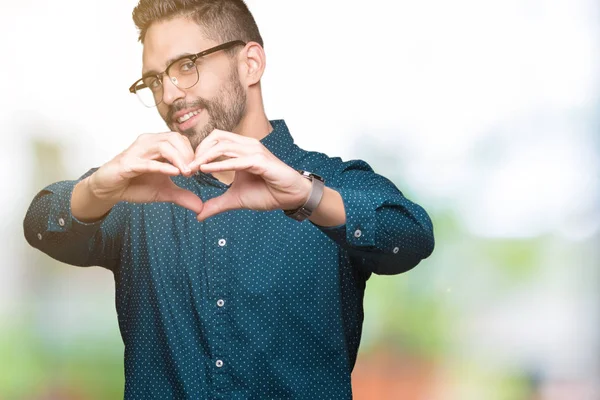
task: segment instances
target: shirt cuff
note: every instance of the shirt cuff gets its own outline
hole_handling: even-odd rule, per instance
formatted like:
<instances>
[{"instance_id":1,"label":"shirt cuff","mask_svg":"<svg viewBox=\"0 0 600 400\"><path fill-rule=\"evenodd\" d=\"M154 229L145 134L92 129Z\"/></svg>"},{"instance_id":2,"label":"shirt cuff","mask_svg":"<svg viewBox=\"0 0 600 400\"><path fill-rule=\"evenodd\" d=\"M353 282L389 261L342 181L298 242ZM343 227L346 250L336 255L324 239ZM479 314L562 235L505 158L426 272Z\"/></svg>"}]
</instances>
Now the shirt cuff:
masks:
<instances>
[{"instance_id":1,"label":"shirt cuff","mask_svg":"<svg viewBox=\"0 0 600 400\"><path fill-rule=\"evenodd\" d=\"M62 181L50 185L44 189L52 193L51 208L49 213L49 217L47 230L50 232L66 232L71 231L89 235L97 231L100 227L106 216L99 220L91 223L87 223L80 221L72 215L71 208L71 199L73 190L75 186L79 181Z\"/></svg>"},{"instance_id":2,"label":"shirt cuff","mask_svg":"<svg viewBox=\"0 0 600 400\"><path fill-rule=\"evenodd\" d=\"M325 234L340 245L363 248L373 248L376 244L376 215L377 203L366 193L355 189L334 188L341 196L344 204L346 215L346 223L335 227L325 227L317 225Z\"/></svg>"}]
</instances>

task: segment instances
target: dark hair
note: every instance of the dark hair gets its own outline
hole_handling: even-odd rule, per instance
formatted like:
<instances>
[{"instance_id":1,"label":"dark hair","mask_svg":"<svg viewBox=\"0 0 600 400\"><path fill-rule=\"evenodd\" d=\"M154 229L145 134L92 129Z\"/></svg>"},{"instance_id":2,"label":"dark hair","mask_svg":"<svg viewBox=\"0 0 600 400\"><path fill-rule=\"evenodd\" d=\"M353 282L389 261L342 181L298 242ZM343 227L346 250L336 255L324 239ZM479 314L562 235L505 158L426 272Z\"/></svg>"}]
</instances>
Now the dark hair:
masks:
<instances>
[{"instance_id":1,"label":"dark hair","mask_svg":"<svg viewBox=\"0 0 600 400\"><path fill-rule=\"evenodd\" d=\"M263 41L255 21L247 6L243 0L140 0L132 14L134 22L139 30L139 41L143 43L147 31L151 24L158 21L171 19L177 17L188 17L198 23L206 37L211 40L222 43L235 40L242 40L246 42L254 41L264 47Z\"/></svg>"}]
</instances>

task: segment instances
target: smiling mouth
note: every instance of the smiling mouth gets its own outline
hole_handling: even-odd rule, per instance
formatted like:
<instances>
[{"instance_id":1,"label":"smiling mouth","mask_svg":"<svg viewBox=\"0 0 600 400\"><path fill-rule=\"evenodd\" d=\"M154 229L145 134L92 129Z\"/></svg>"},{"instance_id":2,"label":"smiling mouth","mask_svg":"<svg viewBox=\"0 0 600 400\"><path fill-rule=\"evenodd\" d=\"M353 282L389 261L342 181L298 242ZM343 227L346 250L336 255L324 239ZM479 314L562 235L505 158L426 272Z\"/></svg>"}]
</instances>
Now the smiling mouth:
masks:
<instances>
[{"instance_id":1,"label":"smiling mouth","mask_svg":"<svg viewBox=\"0 0 600 400\"><path fill-rule=\"evenodd\" d=\"M178 118L177 121L179 124L183 123L187 121L194 116L199 114L201 110L197 110L190 112Z\"/></svg>"}]
</instances>

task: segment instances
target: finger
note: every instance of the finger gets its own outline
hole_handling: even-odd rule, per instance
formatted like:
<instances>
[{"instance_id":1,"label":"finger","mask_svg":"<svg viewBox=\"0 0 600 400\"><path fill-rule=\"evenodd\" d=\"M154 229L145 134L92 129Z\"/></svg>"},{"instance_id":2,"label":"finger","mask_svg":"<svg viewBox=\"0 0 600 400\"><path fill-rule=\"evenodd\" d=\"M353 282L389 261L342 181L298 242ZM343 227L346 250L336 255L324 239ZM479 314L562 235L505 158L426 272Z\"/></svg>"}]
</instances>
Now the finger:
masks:
<instances>
[{"instance_id":1,"label":"finger","mask_svg":"<svg viewBox=\"0 0 600 400\"><path fill-rule=\"evenodd\" d=\"M123 174L124 178L130 179L145 173L158 173L170 176L176 176L180 174L180 170L172 164L161 162L154 160L143 159L139 159L138 161L127 165L124 169Z\"/></svg>"},{"instance_id":2,"label":"finger","mask_svg":"<svg viewBox=\"0 0 600 400\"><path fill-rule=\"evenodd\" d=\"M242 157L238 158L233 158L221 161L201 165L200 169L206 173L211 173L225 171L230 171L247 170L253 174L260 175L264 169L262 165L258 165L253 157Z\"/></svg>"},{"instance_id":3,"label":"finger","mask_svg":"<svg viewBox=\"0 0 600 400\"><path fill-rule=\"evenodd\" d=\"M189 167L187 162L185 162L184 156L176 149L170 141L166 140L160 140L155 142L151 149L150 159L151 157L153 159L164 158L176 167L184 174L191 174L191 171Z\"/></svg>"},{"instance_id":4,"label":"finger","mask_svg":"<svg viewBox=\"0 0 600 400\"><path fill-rule=\"evenodd\" d=\"M174 132L164 135L166 139L181 155L185 166L189 166L187 165L194 160L194 151L188 138L185 136L176 132Z\"/></svg>"},{"instance_id":5,"label":"finger","mask_svg":"<svg viewBox=\"0 0 600 400\"><path fill-rule=\"evenodd\" d=\"M167 136L173 132L162 132L160 133L145 133L138 136L134 142L129 147L126 151L127 154L130 154L135 157L147 157L155 146L156 142L166 140Z\"/></svg>"},{"instance_id":6,"label":"finger","mask_svg":"<svg viewBox=\"0 0 600 400\"><path fill-rule=\"evenodd\" d=\"M204 202L195 194L189 191L179 187L173 183L173 187L162 190L159 201L171 202L190 210L199 215L203 210L204 206Z\"/></svg>"},{"instance_id":7,"label":"finger","mask_svg":"<svg viewBox=\"0 0 600 400\"><path fill-rule=\"evenodd\" d=\"M251 153L256 151L251 147L231 142L220 142L220 143L208 149L201 154L197 155L195 161L194 159L194 164L199 166L219 158L223 156L228 157L240 157L250 155Z\"/></svg>"},{"instance_id":8,"label":"finger","mask_svg":"<svg viewBox=\"0 0 600 400\"><path fill-rule=\"evenodd\" d=\"M242 144L251 145L259 142L255 139L246 137L242 135L230 132L215 129L204 139L202 141L196 149L195 154L196 157L201 154L208 149L220 142L232 142Z\"/></svg>"},{"instance_id":9,"label":"finger","mask_svg":"<svg viewBox=\"0 0 600 400\"><path fill-rule=\"evenodd\" d=\"M197 221L203 221L210 217L223 212L235 209L239 209L242 208L234 196L230 194L232 192L224 192L226 193L215 198L210 199L204 203L201 212L197 216Z\"/></svg>"},{"instance_id":10,"label":"finger","mask_svg":"<svg viewBox=\"0 0 600 400\"><path fill-rule=\"evenodd\" d=\"M231 143L231 141L224 139L219 140L215 137L211 138L207 137L198 145L195 151L194 160L188 165L193 171L197 170L200 164L195 160L211 148L221 143Z\"/></svg>"},{"instance_id":11,"label":"finger","mask_svg":"<svg viewBox=\"0 0 600 400\"><path fill-rule=\"evenodd\" d=\"M223 131L215 129L200 142L195 151L196 156L201 152L213 146L221 141L232 141L231 138L227 138L222 133L226 131Z\"/></svg>"},{"instance_id":12,"label":"finger","mask_svg":"<svg viewBox=\"0 0 600 400\"><path fill-rule=\"evenodd\" d=\"M241 135L241 134L226 131L217 129L215 129L206 137L212 139L210 140L225 141L223 140L230 141L242 144L250 144L258 141L256 139Z\"/></svg>"}]
</instances>

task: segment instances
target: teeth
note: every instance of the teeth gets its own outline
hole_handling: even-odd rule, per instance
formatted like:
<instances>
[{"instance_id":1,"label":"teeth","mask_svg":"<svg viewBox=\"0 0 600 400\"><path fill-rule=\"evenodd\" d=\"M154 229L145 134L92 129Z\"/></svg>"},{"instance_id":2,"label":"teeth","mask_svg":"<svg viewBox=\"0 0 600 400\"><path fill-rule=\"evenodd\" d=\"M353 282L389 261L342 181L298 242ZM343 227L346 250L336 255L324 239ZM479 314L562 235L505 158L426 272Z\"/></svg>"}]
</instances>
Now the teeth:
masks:
<instances>
[{"instance_id":1,"label":"teeth","mask_svg":"<svg viewBox=\"0 0 600 400\"><path fill-rule=\"evenodd\" d=\"M178 122L181 123L182 123L188 120L192 117L198 114L200 112L198 111L193 111L178 118Z\"/></svg>"}]
</instances>

